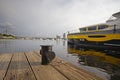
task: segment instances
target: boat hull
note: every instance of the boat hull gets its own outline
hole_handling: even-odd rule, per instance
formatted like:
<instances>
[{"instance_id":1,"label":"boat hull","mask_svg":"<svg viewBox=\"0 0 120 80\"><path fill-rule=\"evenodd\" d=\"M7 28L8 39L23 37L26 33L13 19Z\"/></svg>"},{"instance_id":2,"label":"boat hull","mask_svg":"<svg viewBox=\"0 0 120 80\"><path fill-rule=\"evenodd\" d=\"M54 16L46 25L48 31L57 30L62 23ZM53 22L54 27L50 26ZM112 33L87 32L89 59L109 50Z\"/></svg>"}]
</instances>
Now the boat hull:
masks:
<instances>
[{"instance_id":1,"label":"boat hull","mask_svg":"<svg viewBox=\"0 0 120 80\"><path fill-rule=\"evenodd\" d=\"M94 32L79 33L76 33L68 34L67 38L68 36L68 44L73 44L78 46L87 47L91 47L104 48L109 49L107 48L112 49L119 50L120 46L120 30L115 31L111 30L107 30L109 31Z\"/></svg>"}]
</instances>

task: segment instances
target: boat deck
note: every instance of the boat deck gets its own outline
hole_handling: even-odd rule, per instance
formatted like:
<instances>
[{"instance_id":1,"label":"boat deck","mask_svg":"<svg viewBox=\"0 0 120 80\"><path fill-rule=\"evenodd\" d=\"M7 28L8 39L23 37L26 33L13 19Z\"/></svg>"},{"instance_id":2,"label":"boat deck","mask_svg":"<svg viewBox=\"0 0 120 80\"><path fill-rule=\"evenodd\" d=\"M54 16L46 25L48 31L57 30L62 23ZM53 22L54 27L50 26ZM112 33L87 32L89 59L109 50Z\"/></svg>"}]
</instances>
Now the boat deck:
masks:
<instances>
[{"instance_id":1,"label":"boat deck","mask_svg":"<svg viewBox=\"0 0 120 80\"><path fill-rule=\"evenodd\" d=\"M58 58L56 58L48 65L41 65L41 54L40 56L39 52L29 52L25 53L13 53L13 54L11 53L7 54L9 53L0 54L0 80L105 80L87 71L77 67L73 65Z\"/></svg>"}]
</instances>

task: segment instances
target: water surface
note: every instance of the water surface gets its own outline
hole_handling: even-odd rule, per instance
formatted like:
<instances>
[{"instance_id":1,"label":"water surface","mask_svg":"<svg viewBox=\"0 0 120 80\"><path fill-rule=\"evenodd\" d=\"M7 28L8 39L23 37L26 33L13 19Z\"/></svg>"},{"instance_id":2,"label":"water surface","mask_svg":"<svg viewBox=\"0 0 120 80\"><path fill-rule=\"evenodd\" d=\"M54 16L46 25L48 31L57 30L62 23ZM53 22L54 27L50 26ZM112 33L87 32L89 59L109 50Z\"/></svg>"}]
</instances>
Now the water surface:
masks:
<instances>
[{"instance_id":1,"label":"water surface","mask_svg":"<svg viewBox=\"0 0 120 80\"><path fill-rule=\"evenodd\" d=\"M68 41L62 40L0 40L0 54L4 53L8 53L12 54L10 53L21 52L25 52L37 50L40 50L40 45L52 45L53 47L53 51L57 54L55 55L77 66L92 72L99 76L109 80L119 80L120 76L120 55L117 55L120 53L119 51L105 50L100 51L100 50L84 48L81 48L74 45L69 45L68 47L67 42Z\"/></svg>"}]
</instances>

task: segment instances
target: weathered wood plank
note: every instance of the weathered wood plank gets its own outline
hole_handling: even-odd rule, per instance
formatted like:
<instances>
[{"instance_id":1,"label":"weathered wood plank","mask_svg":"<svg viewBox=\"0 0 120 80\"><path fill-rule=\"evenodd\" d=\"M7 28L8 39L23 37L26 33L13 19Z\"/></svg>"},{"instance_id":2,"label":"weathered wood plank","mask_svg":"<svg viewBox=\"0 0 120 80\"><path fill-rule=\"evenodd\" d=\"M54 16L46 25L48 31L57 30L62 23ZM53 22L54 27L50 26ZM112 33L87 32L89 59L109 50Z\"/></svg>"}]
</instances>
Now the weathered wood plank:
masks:
<instances>
[{"instance_id":1,"label":"weathered wood plank","mask_svg":"<svg viewBox=\"0 0 120 80\"><path fill-rule=\"evenodd\" d=\"M93 74L87 71L77 67L69 63L57 58L55 58L54 61L51 62L53 63L49 64L53 67L59 72L65 76L70 80L105 80L101 78L96 76L96 75ZM36 52L36 54L40 55L39 54L39 53Z\"/></svg>"},{"instance_id":2,"label":"weathered wood plank","mask_svg":"<svg viewBox=\"0 0 120 80\"><path fill-rule=\"evenodd\" d=\"M24 54L25 53L15 53L13 56L10 66L4 80L36 80L36 79L30 67L30 65L29 65L27 60Z\"/></svg>"},{"instance_id":3,"label":"weathered wood plank","mask_svg":"<svg viewBox=\"0 0 120 80\"><path fill-rule=\"evenodd\" d=\"M71 67L69 68L71 68L79 73L84 76L89 77L93 80L105 80L105 78L99 77L96 75L81 68L78 68L78 67L68 63L68 65L66 65ZM75 68L77 69L74 69Z\"/></svg>"},{"instance_id":4,"label":"weathered wood plank","mask_svg":"<svg viewBox=\"0 0 120 80\"><path fill-rule=\"evenodd\" d=\"M6 73L8 66L10 62L10 60L12 56L12 54L0 54L0 80L4 80L3 79Z\"/></svg>"},{"instance_id":5,"label":"weathered wood plank","mask_svg":"<svg viewBox=\"0 0 120 80\"><path fill-rule=\"evenodd\" d=\"M7 54L0 54L0 80L30 80L105 80L101 78L100 78L93 74L87 71L73 65L60 59L56 58L48 65L41 65L41 57L39 53L37 52L30 52L28 53L23 53Z\"/></svg>"},{"instance_id":6,"label":"weathered wood plank","mask_svg":"<svg viewBox=\"0 0 120 80\"><path fill-rule=\"evenodd\" d=\"M29 61L30 61L30 63L37 78L37 80L69 80L67 78L62 75L56 70L51 66L49 65L41 65L41 58L38 53L38 55L35 54L37 53L29 52L31 53L26 53L27 56Z\"/></svg>"},{"instance_id":7,"label":"weathered wood plank","mask_svg":"<svg viewBox=\"0 0 120 80\"><path fill-rule=\"evenodd\" d=\"M87 71L74 66L74 65L71 64L60 59L56 58L51 64L51 65L63 74L71 80L105 80L101 78L96 76L96 75L93 74Z\"/></svg>"}]
</instances>

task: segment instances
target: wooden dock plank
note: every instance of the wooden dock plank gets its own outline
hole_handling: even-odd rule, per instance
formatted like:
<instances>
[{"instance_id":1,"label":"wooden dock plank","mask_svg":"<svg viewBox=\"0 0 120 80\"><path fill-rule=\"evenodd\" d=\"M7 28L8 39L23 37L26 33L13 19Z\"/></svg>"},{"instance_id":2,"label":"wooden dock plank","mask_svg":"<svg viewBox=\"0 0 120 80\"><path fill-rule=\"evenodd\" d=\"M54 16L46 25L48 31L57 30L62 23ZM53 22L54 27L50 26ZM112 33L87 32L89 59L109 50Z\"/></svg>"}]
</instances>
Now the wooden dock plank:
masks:
<instances>
[{"instance_id":1,"label":"wooden dock plank","mask_svg":"<svg viewBox=\"0 0 120 80\"><path fill-rule=\"evenodd\" d=\"M57 58L56 58L51 62L53 63L50 63L51 66L55 68L58 72L65 76L68 80L105 80L101 78L100 78L93 74L87 71L77 67L69 63ZM37 52L34 52L39 56L41 55Z\"/></svg>"},{"instance_id":2,"label":"wooden dock plank","mask_svg":"<svg viewBox=\"0 0 120 80\"><path fill-rule=\"evenodd\" d=\"M38 51L36 52L21 53L9 54L0 54L0 80L105 80L101 78L96 76L96 75L89 72L80 68L69 63L59 58L55 58L49 65L41 65L41 56Z\"/></svg>"},{"instance_id":3,"label":"wooden dock plank","mask_svg":"<svg viewBox=\"0 0 120 80\"><path fill-rule=\"evenodd\" d=\"M36 53L30 52L31 53L26 53L27 56L29 61L30 61L30 63L37 78L37 80L68 80L66 77L61 74L55 69L51 66L49 65L41 65L41 58L38 53L36 56Z\"/></svg>"},{"instance_id":4,"label":"wooden dock plank","mask_svg":"<svg viewBox=\"0 0 120 80\"><path fill-rule=\"evenodd\" d=\"M101 78L96 76L96 75L93 74L87 71L74 66L74 65L71 64L60 59L57 58L50 64L57 69L59 71L66 76L71 80L105 80Z\"/></svg>"},{"instance_id":5,"label":"wooden dock plank","mask_svg":"<svg viewBox=\"0 0 120 80\"><path fill-rule=\"evenodd\" d=\"M0 54L0 80L4 80L3 79L5 75L9 64L12 56L12 54Z\"/></svg>"},{"instance_id":6,"label":"wooden dock plank","mask_svg":"<svg viewBox=\"0 0 120 80\"><path fill-rule=\"evenodd\" d=\"M105 80L103 78L99 77L96 75L83 69L79 68L78 67L68 63L68 65L66 66L68 66L72 69L76 71L85 77L85 76L91 78L93 80Z\"/></svg>"},{"instance_id":7,"label":"wooden dock plank","mask_svg":"<svg viewBox=\"0 0 120 80\"><path fill-rule=\"evenodd\" d=\"M87 71L77 67L69 63L57 58L55 58L50 65L53 67L59 72L65 76L70 80L105 80L102 78L98 77L95 75ZM39 53L37 52L35 53L39 55Z\"/></svg>"},{"instance_id":8,"label":"wooden dock plank","mask_svg":"<svg viewBox=\"0 0 120 80\"><path fill-rule=\"evenodd\" d=\"M30 67L30 65L29 65L27 60L24 54L25 53L15 53L13 56L10 66L6 75L4 79L5 80L36 80L36 79Z\"/></svg>"}]
</instances>

